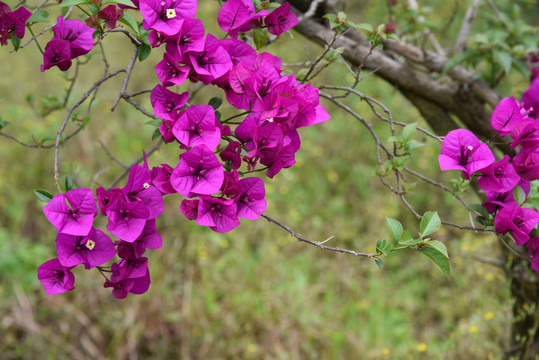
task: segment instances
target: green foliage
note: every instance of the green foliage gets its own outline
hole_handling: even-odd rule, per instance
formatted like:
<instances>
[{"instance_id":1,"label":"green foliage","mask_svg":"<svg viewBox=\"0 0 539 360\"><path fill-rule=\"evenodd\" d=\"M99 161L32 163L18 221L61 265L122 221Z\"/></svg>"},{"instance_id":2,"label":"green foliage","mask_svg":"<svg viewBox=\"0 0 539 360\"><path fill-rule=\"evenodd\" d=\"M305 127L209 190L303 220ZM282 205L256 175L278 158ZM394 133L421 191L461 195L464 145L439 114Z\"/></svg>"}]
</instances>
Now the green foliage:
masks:
<instances>
[{"instance_id":1,"label":"green foliage","mask_svg":"<svg viewBox=\"0 0 539 360\"><path fill-rule=\"evenodd\" d=\"M41 189L35 189L34 192L38 199L43 202L49 202L53 197L53 196L49 191Z\"/></svg>"}]
</instances>

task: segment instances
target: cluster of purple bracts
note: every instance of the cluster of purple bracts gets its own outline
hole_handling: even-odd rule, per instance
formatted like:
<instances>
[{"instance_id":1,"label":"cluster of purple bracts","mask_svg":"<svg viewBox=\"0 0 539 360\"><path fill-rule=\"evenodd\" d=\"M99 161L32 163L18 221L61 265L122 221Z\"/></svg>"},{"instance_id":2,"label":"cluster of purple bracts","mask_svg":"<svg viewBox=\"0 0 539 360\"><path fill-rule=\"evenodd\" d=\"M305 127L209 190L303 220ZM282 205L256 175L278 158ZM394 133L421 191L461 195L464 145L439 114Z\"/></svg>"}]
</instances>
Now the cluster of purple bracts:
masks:
<instances>
[{"instance_id":1,"label":"cluster of purple bracts","mask_svg":"<svg viewBox=\"0 0 539 360\"><path fill-rule=\"evenodd\" d=\"M11 7L3 2L0 2L0 46L4 46L7 45L7 40L13 37L20 39L24 38L25 32L25 24L32 14L32 13L22 6L18 8L14 11L11 11Z\"/></svg>"},{"instance_id":2,"label":"cluster of purple bracts","mask_svg":"<svg viewBox=\"0 0 539 360\"><path fill-rule=\"evenodd\" d=\"M530 181L539 180L539 117L535 111L535 107L539 108L539 78L533 81L530 87L524 94L520 103L513 98L504 98L495 108L491 116L491 126L502 137L509 135L512 141L510 147L518 153L511 159L508 155L496 162L495 157L487 144L483 143L470 131L462 129L452 131L443 139L439 162L441 170L461 170L464 178L468 179L479 171L477 181L478 187L485 192L486 200L482 204L490 214L494 214L494 221L495 231L500 234L510 234L518 245L526 245L529 252L533 269L539 273L539 237L530 238L530 234L539 222L539 212L535 209L528 208L518 203L513 194L515 187L519 186L527 197L530 190Z\"/></svg>"},{"instance_id":3,"label":"cluster of purple bracts","mask_svg":"<svg viewBox=\"0 0 539 360\"><path fill-rule=\"evenodd\" d=\"M281 59L267 53L258 54L250 45L236 39L239 33L258 27L266 27L271 34L279 35L297 23L297 18L291 13L289 4L284 4L269 14L265 9L258 12L249 0L228 0L219 11L218 22L221 29L229 34L231 38L219 40L211 34L206 35L202 22L195 18L196 0L140 0L139 5L144 19L143 26L150 31L149 39L153 47L164 45L166 49L162 61L154 67L162 85L157 85L150 94L155 115L162 119L160 131L165 143L177 143L181 149L185 149L175 167L163 163L160 176L169 193L176 192L187 198L181 203L180 211L190 220L195 220L198 225L207 226L217 232L228 232L240 224L239 218L255 220L266 208L265 192L262 180L257 177L239 179L239 169L245 164L247 172L255 170L258 164L262 164L268 177L272 178L282 169L295 164L295 153L301 148L297 129L329 119L329 115L319 103L318 90L309 85L299 85L294 77L281 74ZM230 104L249 113L234 130L217 118L211 105L194 105L184 109L189 93L173 93L167 88L187 81L216 85L223 89ZM221 141L228 141L225 147Z\"/></svg>"},{"instance_id":4,"label":"cluster of purple bracts","mask_svg":"<svg viewBox=\"0 0 539 360\"><path fill-rule=\"evenodd\" d=\"M82 263L86 269L97 267L103 274L110 273L104 284L116 298L125 298L129 293L142 294L148 290L151 281L144 251L161 247L162 239L155 227L155 220L163 210L163 195L177 193L187 198L182 201L180 210L186 218L217 232L229 232L240 224L239 218L255 220L266 210L265 190L262 178L239 176L252 171L267 170L266 175L272 178L283 169L295 164L295 154L300 148L298 128L315 124L329 119L329 114L319 102L318 90L312 86L299 84L294 77L281 74L281 59L267 53L258 54L251 46L236 39L238 34L256 28L267 28L269 33L279 36L298 22L287 3L270 12L265 10L257 11L250 0L228 0L218 14L219 27L232 38L219 40L211 34L206 35L202 22L195 18L197 0L141 0L135 2L143 17L143 27L150 31L149 40L153 47L165 45L166 49L163 59L155 68L162 85L157 85L151 93L150 99L156 116L163 120L159 129L165 143L174 143L183 151L176 166L162 164L150 170L146 162L131 168L125 188L96 189L96 199L90 189L77 189L55 196L44 208L45 215L57 230L57 257L41 265L38 270L38 276L48 294L59 294L73 289L75 279L71 269ZM59 19L53 29L55 36L47 46L42 71L56 65L64 72L71 64L72 58L86 53L92 49L92 30L88 25L100 19L115 20L118 15L109 6L106 13L91 21ZM186 80L214 85L224 90L228 102L238 109L246 111L246 116L234 129L219 120L213 107L209 105L193 105L186 108L189 92L176 93L167 89L174 85L182 85ZM119 240L114 241L102 231L94 227L97 208L109 220L105 229ZM119 259L109 269L102 266L117 255Z\"/></svg>"},{"instance_id":5,"label":"cluster of purple bracts","mask_svg":"<svg viewBox=\"0 0 539 360\"><path fill-rule=\"evenodd\" d=\"M86 270L103 265L118 255L120 260L112 264L110 279L106 280L104 286L112 288L113 295L118 298L125 298L128 293L141 294L148 290L150 283L150 277L146 259L143 255L146 249L156 249L162 247L162 239L155 227L155 219L163 210L162 193L153 182L149 168L145 162L144 166L135 165L131 168L127 184L124 188L114 188L109 191L102 188L97 188L97 201L101 214L108 218L107 230L120 240L113 242L109 236L102 231L94 227L94 219L97 214L96 198L90 189L73 189L54 197L44 208L45 215L57 230L58 234L56 240L57 257L41 265L38 270L38 276L48 294L59 294L73 289L75 279L70 269L82 263Z\"/></svg>"}]
</instances>

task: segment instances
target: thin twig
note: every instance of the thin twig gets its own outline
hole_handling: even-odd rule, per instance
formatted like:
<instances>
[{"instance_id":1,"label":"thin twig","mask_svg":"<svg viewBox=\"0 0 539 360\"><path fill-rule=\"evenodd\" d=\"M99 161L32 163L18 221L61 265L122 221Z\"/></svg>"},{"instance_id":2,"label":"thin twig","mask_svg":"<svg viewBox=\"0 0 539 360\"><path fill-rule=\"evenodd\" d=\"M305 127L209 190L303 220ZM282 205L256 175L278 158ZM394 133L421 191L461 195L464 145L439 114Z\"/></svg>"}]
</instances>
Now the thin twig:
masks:
<instances>
[{"instance_id":1,"label":"thin twig","mask_svg":"<svg viewBox=\"0 0 539 360\"><path fill-rule=\"evenodd\" d=\"M125 168L126 168L130 167L114 156L103 143L100 139L99 142L99 143L109 158L121 166Z\"/></svg>"},{"instance_id":2,"label":"thin twig","mask_svg":"<svg viewBox=\"0 0 539 360\"><path fill-rule=\"evenodd\" d=\"M309 244L317 247L323 250L345 253L360 257L366 257L376 261L376 258L374 254L361 253L346 249L334 247L330 247L326 246L319 242L312 241L304 238L289 227L287 225L283 224L276 220L264 214L260 215L268 221L275 224L287 231L290 235L294 237L298 240Z\"/></svg>"},{"instance_id":3,"label":"thin twig","mask_svg":"<svg viewBox=\"0 0 539 360\"><path fill-rule=\"evenodd\" d=\"M130 60L125 70L126 74L123 81L120 91L120 92L111 109L111 112L113 112L117 106L121 98L125 95L129 80L135 64L136 62L138 51L138 46L134 51Z\"/></svg>"},{"instance_id":4,"label":"thin twig","mask_svg":"<svg viewBox=\"0 0 539 360\"><path fill-rule=\"evenodd\" d=\"M116 178L111 184L107 186L108 191L109 190L115 186L128 174L130 170L133 165L141 163L144 159L145 157L141 156L131 164L126 167ZM147 152L146 153L146 157L149 157L151 155L157 150L158 150L162 142L161 138L157 143L153 145L151 149Z\"/></svg>"},{"instance_id":5,"label":"thin twig","mask_svg":"<svg viewBox=\"0 0 539 360\"><path fill-rule=\"evenodd\" d=\"M70 108L57 134L55 145L54 168L54 174L55 182L58 183L59 179L59 149L62 135L73 112L77 108L81 105L100 84L117 75L122 72L126 72L126 69L120 69L102 78L93 84L93 85L88 91L84 93L80 100Z\"/></svg>"}]
</instances>

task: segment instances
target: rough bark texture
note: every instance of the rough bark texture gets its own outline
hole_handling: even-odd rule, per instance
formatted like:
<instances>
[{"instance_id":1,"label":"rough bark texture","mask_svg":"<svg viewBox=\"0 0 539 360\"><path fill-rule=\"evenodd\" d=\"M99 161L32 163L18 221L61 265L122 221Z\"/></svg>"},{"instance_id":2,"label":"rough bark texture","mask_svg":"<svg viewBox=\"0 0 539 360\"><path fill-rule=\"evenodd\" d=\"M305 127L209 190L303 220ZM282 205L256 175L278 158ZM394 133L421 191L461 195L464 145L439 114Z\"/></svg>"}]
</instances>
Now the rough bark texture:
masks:
<instances>
[{"instance_id":1,"label":"rough bark texture","mask_svg":"<svg viewBox=\"0 0 539 360\"><path fill-rule=\"evenodd\" d=\"M490 116L492 109L502 98L483 81L474 79L474 74L459 66L455 67L445 75L441 75L447 59L432 51L421 49L409 44L389 40L385 42L383 51L375 51L364 61L364 66L367 71L375 71L375 75L387 81L405 96L420 112L431 127L437 134L442 135L458 127L452 117L458 118L463 125L484 139L491 139L496 134L490 126ZM505 261L511 264L507 272L511 282L511 291L515 302L513 309L514 317L511 342L504 356L506 358L533 359L539 356L539 276L532 271L528 261L515 257L507 249L504 254ZM331 12L338 0L315 1L311 0L289 0L294 10L300 17L311 8L313 1L318 4L314 15L301 21L294 29L308 39L321 45L326 45L335 35L322 18L324 14ZM335 48L344 47L343 57L352 65L358 67L369 52L370 45L362 34L354 30L350 30L344 36L340 36L334 44Z\"/></svg>"}]
</instances>

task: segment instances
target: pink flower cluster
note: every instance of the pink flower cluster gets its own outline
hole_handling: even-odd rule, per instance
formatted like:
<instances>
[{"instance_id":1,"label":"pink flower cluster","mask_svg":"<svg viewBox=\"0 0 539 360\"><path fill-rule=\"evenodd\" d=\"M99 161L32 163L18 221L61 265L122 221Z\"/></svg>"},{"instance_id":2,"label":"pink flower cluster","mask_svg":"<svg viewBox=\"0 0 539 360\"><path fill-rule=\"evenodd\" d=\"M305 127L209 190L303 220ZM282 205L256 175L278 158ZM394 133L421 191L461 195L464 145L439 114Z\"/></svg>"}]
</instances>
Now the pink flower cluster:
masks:
<instances>
[{"instance_id":1,"label":"pink flower cluster","mask_svg":"<svg viewBox=\"0 0 539 360\"><path fill-rule=\"evenodd\" d=\"M482 204L490 214L494 214L494 223L495 231L500 234L510 234L518 245L526 244L529 251L533 269L539 273L539 237L530 238L530 233L539 222L539 212L535 209L528 208L516 202L512 191L519 185L527 197L530 192L530 181L539 180L539 122L533 106L539 105L539 84L534 81L520 103L513 98L503 98L495 108L490 119L492 127L501 137L508 135L512 138L511 149L519 151L512 159L507 155L495 163L495 157L489 147L468 130L460 129L451 132L443 139L439 163L441 170L461 170L464 178L469 179L472 174L479 172L477 181L478 187L485 192L486 200Z\"/></svg>"},{"instance_id":2,"label":"pink flower cluster","mask_svg":"<svg viewBox=\"0 0 539 360\"><path fill-rule=\"evenodd\" d=\"M144 250L160 248L162 244L161 236L156 231L155 220L163 211L163 195L177 193L187 198L182 201L180 210L186 218L217 232L229 232L240 224L239 218L255 220L266 210L264 182L258 177L242 177L247 173L264 170L269 178L295 163L295 153L301 148L297 129L328 120L330 116L319 102L318 90L310 85L299 84L294 77L282 74L281 59L267 53L258 54L250 45L236 39L239 32L261 27L278 36L298 22L287 3L268 13L265 9L257 12L249 0L228 0L218 14L219 26L233 38L220 40L206 32L201 21L195 18L197 0L141 0L136 3L144 19L142 25L149 33L149 40L153 47L165 45L164 59L155 66L161 85L156 85L149 96L155 115L162 120L159 130L165 142L176 144L182 152L177 165L162 164L150 170L146 163L132 166L125 188L97 188L95 199L91 189L77 189L55 196L44 208L45 215L58 231L56 242L57 257L42 264L38 270L38 276L48 294L59 294L73 289L75 279L71 269L82 263L86 269L97 267L106 278L104 286L112 288L112 295L123 300L129 293L142 294L149 289L150 277ZM54 36L45 49L43 71L57 65L63 72L69 68L73 58L87 53L93 48L92 29L79 20L64 20L61 16L53 28ZM167 88L181 84L188 80L222 88L230 105L246 112L222 122L214 107L209 105L187 105L189 92L175 93ZM114 241L104 232L93 226L97 211L96 201L102 215L108 219L106 230L119 240ZM98 13L97 19L116 20L116 9L109 6ZM244 117L233 130L226 122ZM117 255L119 259L110 268L102 266Z\"/></svg>"},{"instance_id":3,"label":"pink flower cluster","mask_svg":"<svg viewBox=\"0 0 539 360\"><path fill-rule=\"evenodd\" d=\"M102 188L97 188L97 200L101 214L108 218L107 230L119 239L115 242L104 232L94 227L94 219L97 214L96 200L91 189L73 189L54 197L44 208L45 215L57 230L58 234L56 240L57 258L47 261L38 268L38 276L48 294L60 294L73 289L75 278L71 271L76 265L83 264L86 270L97 267L103 272L110 272L110 277L105 282L104 287L111 287L113 296L123 300L129 293L142 294L148 290L150 283L150 276L147 264L148 259L142 256L147 248L156 249L162 247L162 239L155 226L155 219L163 210L162 194L159 188L159 179L155 183L151 174L158 174L159 170L150 171L145 162L144 166L135 165L131 168L126 186L122 189L114 188L108 191ZM107 270L101 266L114 258L116 254L120 259Z\"/></svg>"},{"instance_id":4,"label":"pink flower cluster","mask_svg":"<svg viewBox=\"0 0 539 360\"><path fill-rule=\"evenodd\" d=\"M162 84L155 87L150 96L155 115L162 119L160 131L165 143L176 143L186 151L181 154L179 163L174 167L163 163L160 176L169 193L176 192L188 198L182 201L180 211L189 219L218 232L228 232L240 224L239 218L254 220L266 209L264 184L258 177L240 179L240 167L245 164L246 170L242 174L257 170L257 165L262 164L268 177L272 178L282 169L295 164L295 153L300 149L300 139L296 129L328 120L330 116L319 102L318 90L309 85L300 85L293 76L282 75L280 59L268 53L259 54L249 45L236 39L238 32L263 26L278 36L298 22L291 12L289 4L282 5L269 14L264 10L257 12L250 1L228 0L218 13L218 21L221 28L234 38L220 40L211 34L206 35L202 22L194 18L196 6L195 0L171 1L141 0L139 4L145 29L150 30L149 39L153 47L165 45L166 50L161 61L155 67L157 75ZM184 110L189 93L178 94L166 89L174 85L181 85L188 80L217 86L224 90L228 102L238 109L246 110L248 114L233 131L225 122L221 123L211 105L194 105Z\"/></svg>"}]
</instances>

